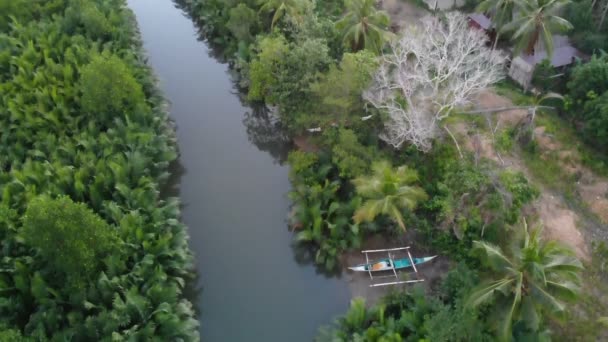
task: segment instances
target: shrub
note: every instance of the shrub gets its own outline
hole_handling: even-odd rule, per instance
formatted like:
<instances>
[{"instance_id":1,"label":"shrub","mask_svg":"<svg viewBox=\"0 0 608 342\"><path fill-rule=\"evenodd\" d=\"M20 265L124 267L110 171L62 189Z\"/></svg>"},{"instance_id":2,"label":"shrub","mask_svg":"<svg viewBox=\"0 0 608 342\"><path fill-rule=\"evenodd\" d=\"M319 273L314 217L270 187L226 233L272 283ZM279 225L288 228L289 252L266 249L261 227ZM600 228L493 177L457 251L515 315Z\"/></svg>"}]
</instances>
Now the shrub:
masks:
<instances>
[{"instance_id":1,"label":"shrub","mask_svg":"<svg viewBox=\"0 0 608 342\"><path fill-rule=\"evenodd\" d=\"M77 286L82 286L84 281L89 280L100 271L101 261L105 256L118 252L118 240L115 230L83 203L74 203L69 197L60 197L54 200L47 196L42 196L35 199L30 203L24 216L23 228L21 233L27 244L37 249L42 257L51 265L52 269L63 274L68 283Z\"/></svg>"},{"instance_id":2,"label":"shrub","mask_svg":"<svg viewBox=\"0 0 608 342\"><path fill-rule=\"evenodd\" d=\"M332 147L332 161L339 170L340 177L346 179L358 177L366 173L370 170L371 164L376 154L373 147L367 147L362 145L353 131L346 129L340 129L336 131L336 136L331 143ZM333 132L331 130L327 132Z\"/></svg>"},{"instance_id":3,"label":"shrub","mask_svg":"<svg viewBox=\"0 0 608 342\"><path fill-rule=\"evenodd\" d=\"M281 69L286 55L289 49L286 40L282 35L277 37L264 37L259 40L254 49L256 56L250 64L249 71L250 86L248 93L248 99L252 101L267 101L274 104L278 100L271 91L277 86L278 80L274 75Z\"/></svg>"},{"instance_id":4,"label":"shrub","mask_svg":"<svg viewBox=\"0 0 608 342\"><path fill-rule=\"evenodd\" d=\"M595 97L586 102L583 111L582 117L584 121L583 128L584 137L587 142L600 149L608 147L608 90L601 95L602 96Z\"/></svg>"},{"instance_id":5,"label":"shrub","mask_svg":"<svg viewBox=\"0 0 608 342\"><path fill-rule=\"evenodd\" d=\"M608 90L608 56L593 56L591 60L587 63L576 65L572 72L570 80L568 83L569 94L574 101L576 108L582 108L588 97L588 94L593 91L596 94L601 94Z\"/></svg>"},{"instance_id":6,"label":"shrub","mask_svg":"<svg viewBox=\"0 0 608 342\"><path fill-rule=\"evenodd\" d=\"M558 74L557 70L553 67L548 59L544 59L541 63L537 64L534 70L532 79L532 83L537 87L541 89L543 93L545 93L550 90L553 91L558 91L559 86L558 88L557 84L559 80L558 78L552 77Z\"/></svg>"},{"instance_id":7,"label":"shrub","mask_svg":"<svg viewBox=\"0 0 608 342\"><path fill-rule=\"evenodd\" d=\"M131 71L124 61L113 55L104 55L94 57L92 61L86 66L82 70L79 87L82 93L81 102L82 108L85 113L92 115L99 115L103 121L110 121L115 116L123 116L142 108L137 108L144 102L144 94L141 86L133 76Z\"/></svg>"},{"instance_id":8,"label":"shrub","mask_svg":"<svg viewBox=\"0 0 608 342\"><path fill-rule=\"evenodd\" d=\"M226 26L235 38L240 42L250 42L253 38L253 34L257 31L258 21L258 17L256 12L243 3L239 3L236 7L230 9L229 16L230 18L226 24Z\"/></svg>"}]
</instances>

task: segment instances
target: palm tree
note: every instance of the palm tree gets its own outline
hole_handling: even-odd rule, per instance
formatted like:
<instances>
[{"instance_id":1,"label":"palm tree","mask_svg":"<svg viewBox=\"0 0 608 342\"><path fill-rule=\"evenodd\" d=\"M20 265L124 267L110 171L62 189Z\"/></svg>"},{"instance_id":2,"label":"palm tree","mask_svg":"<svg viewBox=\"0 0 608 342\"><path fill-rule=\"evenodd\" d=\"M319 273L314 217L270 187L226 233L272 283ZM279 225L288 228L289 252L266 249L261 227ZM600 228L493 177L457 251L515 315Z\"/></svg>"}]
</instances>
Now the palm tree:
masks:
<instances>
[{"instance_id":1,"label":"palm tree","mask_svg":"<svg viewBox=\"0 0 608 342\"><path fill-rule=\"evenodd\" d=\"M385 42L393 35L387 30L391 20L386 12L377 10L374 5L375 0L345 0L345 5L347 9L345 14L340 20L336 22L336 27L343 32L343 36L344 41L350 43L353 51L358 51L364 48L379 53Z\"/></svg>"},{"instance_id":2,"label":"palm tree","mask_svg":"<svg viewBox=\"0 0 608 342\"><path fill-rule=\"evenodd\" d=\"M560 12L566 5L570 3L570 0L514 0L517 8L519 12L519 16L503 27L502 31L507 32L513 32L512 39L517 40L515 51L517 54L524 50L526 54L531 55L534 51L534 47L538 40L542 39L549 58L550 60L553 53L553 33L563 32L572 28L572 25L565 19L559 16Z\"/></svg>"},{"instance_id":3,"label":"palm tree","mask_svg":"<svg viewBox=\"0 0 608 342\"><path fill-rule=\"evenodd\" d=\"M417 186L412 186L412 184L418 181L418 176L416 171L403 166L393 169L387 161L375 162L372 166L373 174L370 176L357 178L353 180L357 193L367 200L362 205L355 213L353 217L356 223L373 221L378 214L385 214L392 218L404 231L406 229L401 211L404 209L413 210L419 201L427 199L427 196L423 189Z\"/></svg>"},{"instance_id":4,"label":"palm tree","mask_svg":"<svg viewBox=\"0 0 608 342\"><path fill-rule=\"evenodd\" d=\"M261 5L260 10L261 11L273 13L271 28L273 28L278 21L286 14L288 14L293 18L298 21L301 19L301 15L304 11L308 0L259 0L257 4Z\"/></svg>"},{"instance_id":5,"label":"palm tree","mask_svg":"<svg viewBox=\"0 0 608 342\"><path fill-rule=\"evenodd\" d=\"M486 13L490 12L492 15L492 22L494 23L496 30L496 36L493 45L493 49L495 49L499 38L501 29L507 24L512 21L513 17L513 12L515 4L514 0L483 0L478 6L476 10L479 12Z\"/></svg>"},{"instance_id":6,"label":"palm tree","mask_svg":"<svg viewBox=\"0 0 608 342\"><path fill-rule=\"evenodd\" d=\"M486 242L474 241L474 248L483 252L491 269L491 278L473 291L466 304L473 307L486 303L491 303L499 315L499 336L503 339L508 339L511 335L511 326L513 321L525 323L528 328L534 331L538 329L541 313L555 314L564 312L565 308L563 301L575 299L580 290L580 279L579 272L583 269L582 265L570 249L560 246L554 241L542 242L540 238L540 228L529 234L525 220L523 239L517 239L510 254L506 254L501 248Z\"/></svg>"}]
</instances>

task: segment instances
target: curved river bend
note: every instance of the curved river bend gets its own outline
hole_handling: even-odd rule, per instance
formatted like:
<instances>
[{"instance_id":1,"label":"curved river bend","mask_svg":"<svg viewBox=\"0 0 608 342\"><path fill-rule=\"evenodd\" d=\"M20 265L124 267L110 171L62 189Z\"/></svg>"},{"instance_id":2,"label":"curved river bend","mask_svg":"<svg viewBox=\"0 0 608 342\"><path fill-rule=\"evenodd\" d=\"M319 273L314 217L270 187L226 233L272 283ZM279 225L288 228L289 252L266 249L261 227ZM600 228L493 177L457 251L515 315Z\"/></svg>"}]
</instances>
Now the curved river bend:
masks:
<instances>
[{"instance_id":1,"label":"curved river bend","mask_svg":"<svg viewBox=\"0 0 608 342\"><path fill-rule=\"evenodd\" d=\"M211 57L209 47L198 39L197 31L189 18L169 0L127 0L136 15L150 62L161 82L161 87L171 104L171 116L176 123L180 152L181 176L179 180L179 195L184 205L182 218L189 230L199 277L197 287L203 290L194 303L200 312L202 341L312 341L318 328L346 309L350 294L345 281L317 274L313 266L297 263L291 244L292 234L287 230L285 218L290 205L286 196L289 189L288 168L280 165L275 156L280 156L287 146L266 139L277 133L271 121L257 114L242 104L230 78L228 67Z\"/></svg>"}]
</instances>

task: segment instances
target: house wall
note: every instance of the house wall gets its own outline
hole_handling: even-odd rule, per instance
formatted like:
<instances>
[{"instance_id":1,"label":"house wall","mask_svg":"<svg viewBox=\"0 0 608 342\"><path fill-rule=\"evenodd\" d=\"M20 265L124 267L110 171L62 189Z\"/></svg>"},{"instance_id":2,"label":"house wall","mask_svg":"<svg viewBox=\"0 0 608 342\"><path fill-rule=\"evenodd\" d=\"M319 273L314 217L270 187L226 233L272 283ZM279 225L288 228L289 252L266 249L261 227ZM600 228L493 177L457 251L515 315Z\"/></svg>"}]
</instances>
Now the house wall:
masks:
<instances>
[{"instance_id":1,"label":"house wall","mask_svg":"<svg viewBox=\"0 0 608 342\"><path fill-rule=\"evenodd\" d=\"M508 73L509 77L511 78L519 84L526 90L530 88L534 67L519 57L515 57L512 61Z\"/></svg>"}]
</instances>

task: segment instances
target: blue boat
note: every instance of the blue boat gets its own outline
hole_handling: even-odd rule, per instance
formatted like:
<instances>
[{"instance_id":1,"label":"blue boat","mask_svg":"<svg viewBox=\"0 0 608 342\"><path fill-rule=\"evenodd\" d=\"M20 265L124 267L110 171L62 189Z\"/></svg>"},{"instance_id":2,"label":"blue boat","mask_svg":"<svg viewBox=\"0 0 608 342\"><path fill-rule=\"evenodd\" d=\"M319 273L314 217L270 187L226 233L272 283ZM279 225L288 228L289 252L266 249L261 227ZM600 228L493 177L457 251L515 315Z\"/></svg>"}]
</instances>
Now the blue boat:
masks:
<instances>
[{"instance_id":1,"label":"blue boat","mask_svg":"<svg viewBox=\"0 0 608 342\"><path fill-rule=\"evenodd\" d=\"M411 264L410 258L394 259L385 258L380 260L373 263L356 265L358 266L349 267L350 270L367 272L386 271L395 269L396 270L412 267L412 262ZM433 256L429 257L417 258L412 258L415 265L419 265L427 262L433 260L437 256Z\"/></svg>"}]
</instances>

